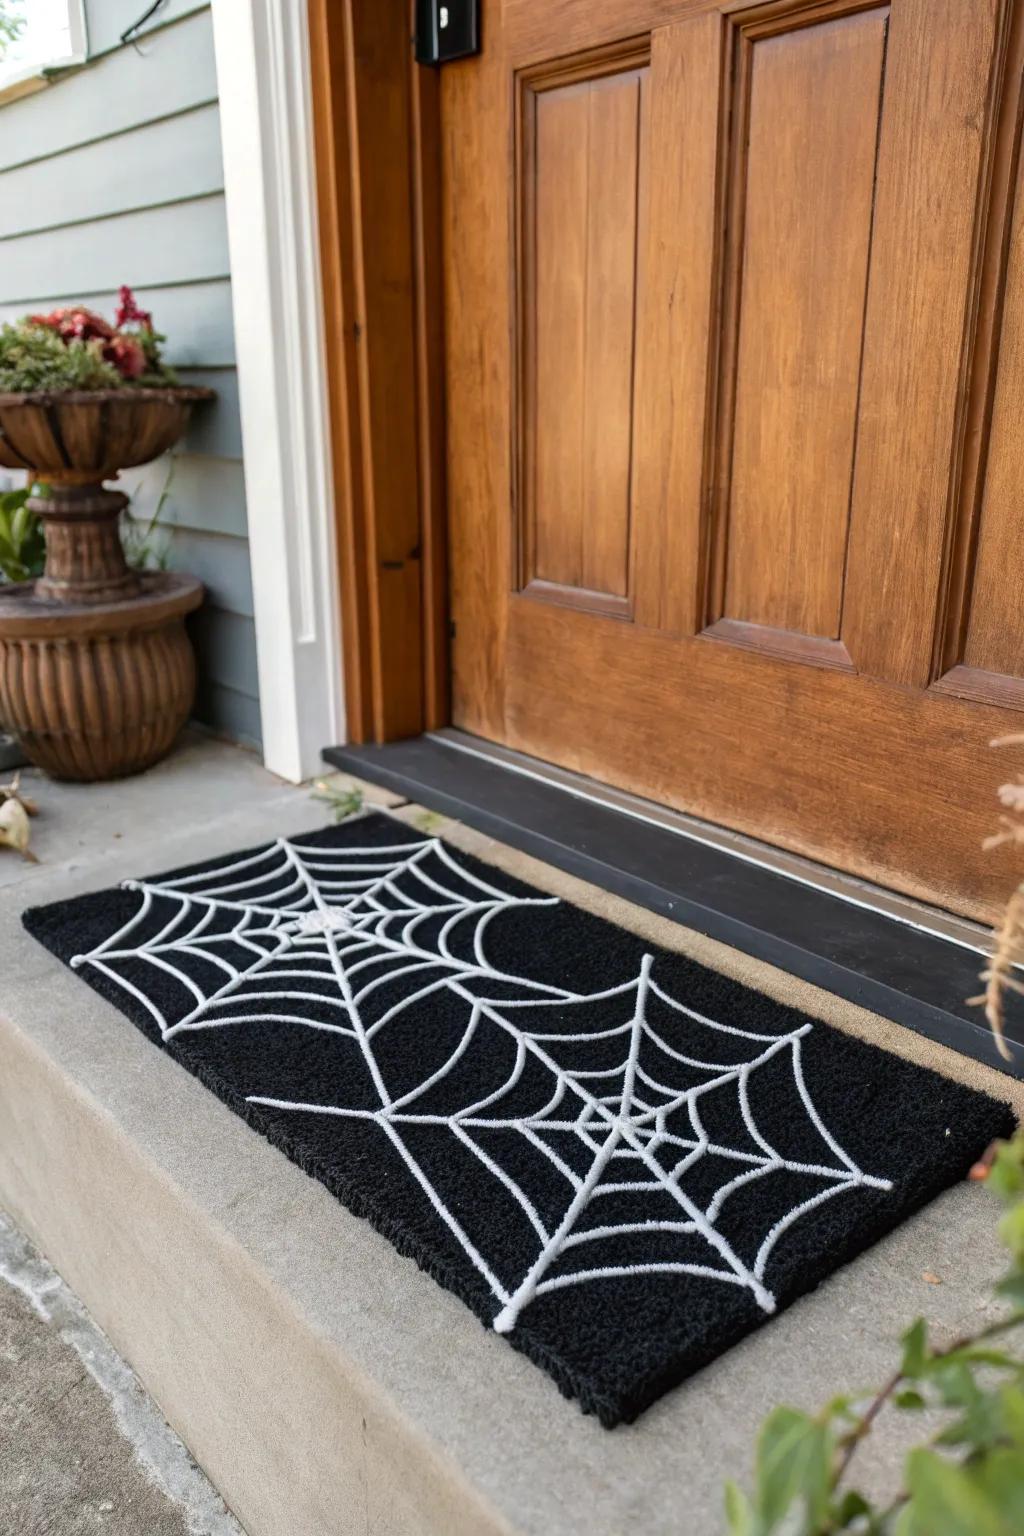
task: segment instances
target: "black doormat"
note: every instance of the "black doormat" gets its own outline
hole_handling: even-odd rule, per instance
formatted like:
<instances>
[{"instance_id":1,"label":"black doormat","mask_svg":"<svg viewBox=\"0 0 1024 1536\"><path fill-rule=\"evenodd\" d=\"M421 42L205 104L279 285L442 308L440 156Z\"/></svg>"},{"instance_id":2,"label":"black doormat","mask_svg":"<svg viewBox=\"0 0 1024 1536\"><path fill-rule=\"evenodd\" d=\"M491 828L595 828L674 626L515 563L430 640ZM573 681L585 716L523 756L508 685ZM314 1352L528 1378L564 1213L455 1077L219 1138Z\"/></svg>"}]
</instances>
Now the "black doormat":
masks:
<instances>
[{"instance_id":1,"label":"black doormat","mask_svg":"<svg viewBox=\"0 0 1024 1536\"><path fill-rule=\"evenodd\" d=\"M808 1290L966 1172L991 1139L1013 1128L1009 1107L818 1022L529 886L389 817L379 815L25 913L25 927L253 1126L545 1370L605 1426L631 1420L660 1395Z\"/></svg>"}]
</instances>

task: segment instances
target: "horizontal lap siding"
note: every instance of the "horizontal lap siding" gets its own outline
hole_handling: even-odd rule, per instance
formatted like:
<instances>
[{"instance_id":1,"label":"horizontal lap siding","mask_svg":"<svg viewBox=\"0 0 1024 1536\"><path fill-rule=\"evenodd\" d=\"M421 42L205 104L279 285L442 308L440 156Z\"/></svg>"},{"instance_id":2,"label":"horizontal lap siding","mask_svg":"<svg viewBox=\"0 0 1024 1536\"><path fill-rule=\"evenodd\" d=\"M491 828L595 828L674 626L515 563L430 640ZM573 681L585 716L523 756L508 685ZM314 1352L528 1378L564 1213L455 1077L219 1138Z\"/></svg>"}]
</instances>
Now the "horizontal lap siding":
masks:
<instances>
[{"instance_id":1,"label":"horizontal lap siding","mask_svg":"<svg viewBox=\"0 0 1024 1536\"><path fill-rule=\"evenodd\" d=\"M209 7L204 8L183 20L150 28L140 39L138 50L131 44L103 54L85 68L64 75L51 88L17 100L3 108L4 131L0 136L0 170L76 149L89 142L133 131L150 123L218 99ZM89 0L89 17L104 14L105 0Z\"/></svg>"},{"instance_id":2,"label":"horizontal lap siding","mask_svg":"<svg viewBox=\"0 0 1024 1536\"><path fill-rule=\"evenodd\" d=\"M154 207L92 221L60 226L38 233L8 236L0 245L5 297L10 302L38 305L42 298L75 299L83 290L90 291L108 285L112 268L125 274L124 280L139 288L224 277L228 269L227 238L222 193L185 202Z\"/></svg>"},{"instance_id":3,"label":"horizontal lap siding","mask_svg":"<svg viewBox=\"0 0 1024 1536\"><path fill-rule=\"evenodd\" d=\"M223 192L218 108L211 103L114 136L0 172L0 238L35 228L42 230L151 208L157 199L161 206ZM153 167L160 168L154 180Z\"/></svg>"},{"instance_id":4,"label":"horizontal lap siding","mask_svg":"<svg viewBox=\"0 0 1024 1536\"><path fill-rule=\"evenodd\" d=\"M226 735L249 741L259 740L258 687L215 71L209 7L190 0L170 0L133 46L119 43L120 34L146 9L135 0L88 0L90 63L36 94L0 107L0 322L73 300L112 315L120 282L128 282L169 338L165 353L185 382L211 385L217 392L217 404L197 412L170 470L166 460L123 475L138 519L147 521L164 493L157 545L171 568L192 571L207 584L208 602L191 626L199 657L198 718Z\"/></svg>"},{"instance_id":5,"label":"horizontal lap siding","mask_svg":"<svg viewBox=\"0 0 1024 1536\"><path fill-rule=\"evenodd\" d=\"M93 58L119 48L122 34L138 20L148 7L137 0L88 0L89 24L89 51ZM158 20L166 24L209 9L209 0L165 0L158 13ZM146 31L138 35L145 38Z\"/></svg>"}]
</instances>

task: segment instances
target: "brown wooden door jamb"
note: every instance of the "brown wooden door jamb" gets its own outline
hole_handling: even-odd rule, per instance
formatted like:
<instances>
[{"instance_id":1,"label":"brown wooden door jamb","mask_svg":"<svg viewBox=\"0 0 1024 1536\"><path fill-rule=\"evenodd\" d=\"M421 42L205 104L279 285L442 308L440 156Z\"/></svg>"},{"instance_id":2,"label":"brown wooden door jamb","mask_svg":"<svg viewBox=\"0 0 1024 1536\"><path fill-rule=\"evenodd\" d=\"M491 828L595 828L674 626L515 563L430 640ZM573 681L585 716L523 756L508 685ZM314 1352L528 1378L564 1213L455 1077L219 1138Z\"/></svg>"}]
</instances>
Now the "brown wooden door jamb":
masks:
<instances>
[{"instance_id":1,"label":"brown wooden door jamb","mask_svg":"<svg viewBox=\"0 0 1024 1536\"><path fill-rule=\"evenodd\" d=\"M442 278L441 260L439 95L437 73L414 64L411 6L363 5L354 0L308 0L321 266L341 598L348 737L356 742L393 740L447 723L449 717Z\"/></svg>"}]
</instances>

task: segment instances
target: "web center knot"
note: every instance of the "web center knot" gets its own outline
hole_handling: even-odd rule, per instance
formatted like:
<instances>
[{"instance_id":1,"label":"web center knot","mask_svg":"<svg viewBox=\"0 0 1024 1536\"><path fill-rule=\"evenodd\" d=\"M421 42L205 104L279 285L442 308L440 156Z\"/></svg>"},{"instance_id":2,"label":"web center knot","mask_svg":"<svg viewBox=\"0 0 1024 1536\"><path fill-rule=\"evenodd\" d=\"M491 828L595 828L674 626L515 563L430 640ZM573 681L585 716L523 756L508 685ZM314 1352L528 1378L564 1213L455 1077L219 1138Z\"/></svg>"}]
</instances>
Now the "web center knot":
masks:
<instances>
[{"instance_id":1,"label":"web center knot","mask_svg":"<svg viewBox=\"0 0 1024 1536\"><path fill-rule=\"evenodd\" d=\"M345 933L350 931L353 925L352 918L347 910L339 907L329 906L298 914L295 919L282 927L281 932L290 936L302 937L333 933Z\"/></svg>"}]
</instances>

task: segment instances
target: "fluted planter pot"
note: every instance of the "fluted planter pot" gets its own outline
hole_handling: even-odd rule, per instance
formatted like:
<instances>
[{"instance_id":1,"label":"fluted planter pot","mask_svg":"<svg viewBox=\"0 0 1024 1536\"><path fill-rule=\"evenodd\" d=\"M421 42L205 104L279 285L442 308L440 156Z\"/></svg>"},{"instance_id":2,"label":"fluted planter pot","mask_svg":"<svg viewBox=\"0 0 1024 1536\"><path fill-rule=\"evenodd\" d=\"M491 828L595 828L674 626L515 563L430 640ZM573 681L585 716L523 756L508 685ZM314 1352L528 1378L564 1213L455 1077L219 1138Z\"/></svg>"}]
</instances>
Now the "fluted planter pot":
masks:
<instances>
[{"instance_id":1,"label":"fluted planter pot","mask_svg":"<svg viewBox=\"0 0 1024 1536\"><path fill-rule=\"evenodd\" d=\"M143 464L169 449L184 431L193 403L213 397L213 391L191 388L0 394L0 465L26 469L48 489L28 503L46 525L46 567L38 581L0 587L0 721L16 736L31 760L59 779L92 780L116 778L149 767L167 752L192 711L196 666L183 620L202 600L203 588L195 578L163 572L134 572L127 567L119 538L119 517L128 497L102 486L121 469Z\"/></svg>"}]
</instances>

